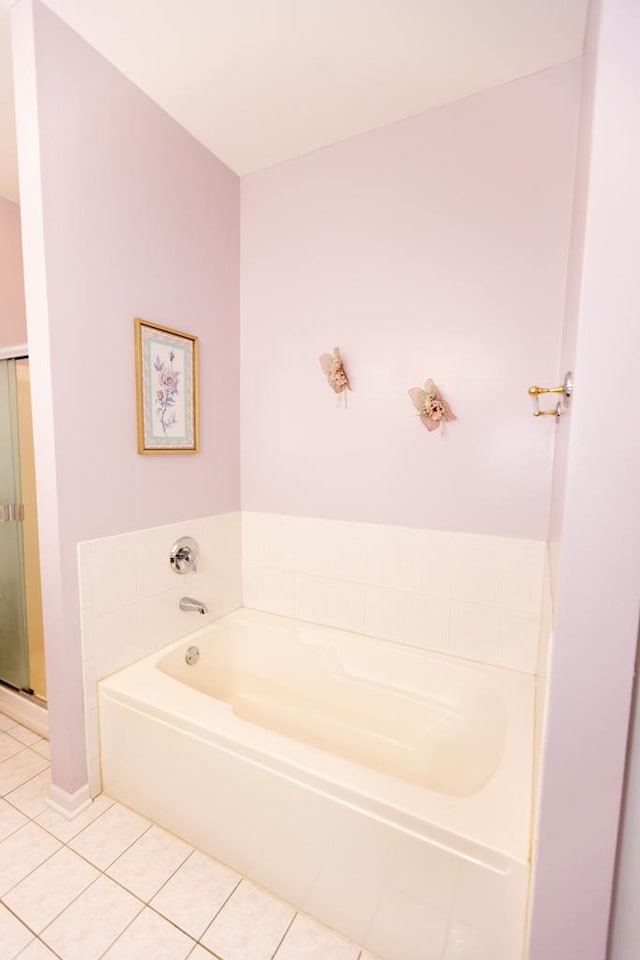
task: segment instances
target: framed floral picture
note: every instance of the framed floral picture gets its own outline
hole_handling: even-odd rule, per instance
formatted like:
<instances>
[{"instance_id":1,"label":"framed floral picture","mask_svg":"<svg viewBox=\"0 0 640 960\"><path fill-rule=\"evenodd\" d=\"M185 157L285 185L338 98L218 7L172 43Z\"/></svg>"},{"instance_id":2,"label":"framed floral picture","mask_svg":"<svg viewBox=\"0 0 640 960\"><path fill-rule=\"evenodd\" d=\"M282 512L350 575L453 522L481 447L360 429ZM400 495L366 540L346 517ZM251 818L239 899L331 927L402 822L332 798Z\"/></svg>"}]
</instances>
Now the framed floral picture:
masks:
<instances>
[{"instance_id":1,"label":"framed floral picture","mask_svg":"<svg viewBox=\"0 0 640 960\"><path fill-rule=\"evenodd\" d=\"M134 322L135 329L138 453L194 453L199 451L198 379L198 339L193 336L137 318Z\"/></svg>"}]
</instances>

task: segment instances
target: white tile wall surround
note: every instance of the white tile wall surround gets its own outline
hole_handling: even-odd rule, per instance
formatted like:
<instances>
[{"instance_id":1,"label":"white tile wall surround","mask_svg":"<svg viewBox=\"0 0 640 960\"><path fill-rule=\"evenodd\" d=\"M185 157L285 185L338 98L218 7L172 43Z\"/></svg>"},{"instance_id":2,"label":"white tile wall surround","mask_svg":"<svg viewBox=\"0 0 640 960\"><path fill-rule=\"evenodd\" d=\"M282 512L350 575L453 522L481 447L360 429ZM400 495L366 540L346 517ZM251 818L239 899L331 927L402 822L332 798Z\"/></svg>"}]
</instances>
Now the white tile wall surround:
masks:
<instances>
[{"instance_id":1,"label":"white tile wall surround","mask_svg":"<svg viewBox=\"0 0 640 960\"><path fill-rule=\"evenodd\" d=\"M86 734L90 789L93 796L100 792L99 736L96 689L99 680L149 654L195 629L224 615L242 605L240 513L234 512L78 543L78 552ZM168 559L169 549L175 540L184 535L195 537L201 550L197 573L179 577L171 570ZM205 616L179 611L179 598L185 595L195 596L209 607ZM273 579L265 576L269 592L277 592Z\"/></svg>"},{"instance_id":2,"label":"white tile wall surround","mask_svg":"<svg viewBox=\"0 0 640 960\"><path fill-rule=\"evenodd\" d=\"M545 542L327 520L242 512L243 589L245 606L450 654L529 673L536 673L539 643L544 644L550 623L542 617L543 580L545 576L546 546Z\"/></svg>"}]
</instances>

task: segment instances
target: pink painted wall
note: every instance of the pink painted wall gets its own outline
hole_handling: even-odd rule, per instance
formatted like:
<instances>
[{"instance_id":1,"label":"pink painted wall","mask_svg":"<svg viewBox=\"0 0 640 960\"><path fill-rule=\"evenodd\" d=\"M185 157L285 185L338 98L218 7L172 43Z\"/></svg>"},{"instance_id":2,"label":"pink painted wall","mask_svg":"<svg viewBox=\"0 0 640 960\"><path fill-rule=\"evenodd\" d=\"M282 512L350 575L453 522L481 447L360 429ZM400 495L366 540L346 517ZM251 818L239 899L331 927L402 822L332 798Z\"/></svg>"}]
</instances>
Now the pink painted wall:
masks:
<instances>
[{"instance_id":1,"label":"pink painted wall","mask_svg":"<svg viewBox=\"0 0 640 960\"><path fill-rule=\"evenodd\" d=\"M640 7L635 0L603 0L596 53L590 167L586 204L586 225L575 360L576 388L571 412L555 632L549 682L547 730L533 905L530 960L601 960L607 955L608 922L640 611L640 412L637 388L640 351L640 291L637 256L640 245L640 192L637 187L640 148ZM632 897L637 914L637 870Z\"/></svg>"},{"instance_id":2,"label":"pink painted wall","mask_svg":"<svg viewBox=\"0 0 640 960\"><path fill-rule=\"evenodd\" d=\"M17 204L0 197L0 347L10 346L26 342L26 326L20 224L20 210Z\"/></svg>"},{"instance_id":3,"label":"pink painted wall","mask_svg":"<svg viewBox=\"0 0 640 960\"><path fill-rule=\"evenodd\" d=\"M553 384L557 378L571 216L581 64L575 61L349 140L242 179L242 492L244 509L547 539L553 422L533 419L527 389L531 383ZM445 438L428 434L414 413L406 391L431 376L441 387L460 420L449 426ZM354 387L347 412L339 410L318 366L319 353L341 346Z\"/></svg>"},{"instance_id":4,"label":"pink painted wall","mask_svg":"<svg viewBox=\"0 0 640 960\"><path fill-rule=\"evenodd\" d=\"M51 537L43 559L43 589L51 724L71 736L70 747L61 741L53 757L54 782L70 792L86 781L83 752L79 622L76 546L79 541L239 508L239 180L231 172L37 0L20 0L13 12L19 150L23 196L26 279L33 307L27 313L34 374L34 405L40 516L48 515ZM201 453L197 455L141 456L137 454L133 320L137 316L196 334L201 340ZM41 184L32 160L39 139Z\"/></svg>"}]
</instances>

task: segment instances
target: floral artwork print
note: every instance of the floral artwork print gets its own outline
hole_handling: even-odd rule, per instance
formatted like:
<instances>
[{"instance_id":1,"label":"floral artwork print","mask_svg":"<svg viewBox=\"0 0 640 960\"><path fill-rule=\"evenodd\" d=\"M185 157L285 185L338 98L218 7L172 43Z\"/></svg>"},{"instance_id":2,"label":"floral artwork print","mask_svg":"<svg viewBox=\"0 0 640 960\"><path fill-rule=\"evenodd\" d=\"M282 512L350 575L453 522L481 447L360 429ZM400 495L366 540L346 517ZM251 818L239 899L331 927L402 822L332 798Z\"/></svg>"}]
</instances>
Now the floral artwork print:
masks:
<instances>
[{"instance_id":1,"label":"floral artwork print","mask_svg":"<svg viewBox=\"0 0 640 960\"><path fill-rule=\"evenodd\" d=\"M320 365L327 378L329 385L337 395L346 390L352 390L345 371L338 347L335 347L333 354L325 353L320 356Z\"/></svg>"},{"instance_id":2,"label":"floral artwork print","mask_svg":"<svg viewBox=\"0 0 640 960\"><path fill-rule=\"evenodd\" d=\"M435 385L432 379L427 379L424 389L413 387L408 392L414 406L418 411L420 419L429 432L436 430L446 422L456 420L455 416Z\"/></svg>"},{"instance_id":3,"label":"floral artwork print","mask_svg":"<svg viewBox=\"0 0 640 960\"><path fill-rule=\"evenodd\" d=\"M150 323L137 318L134 322L136 345L136 372L138 411L138 452L173 452L196 453L199 449L198 393L198 338L175 330Z\"/></svg>"},{"instance_id":4,"label":"floral artwork print","mask_svg":"<svg viewBox=\"0 0 640 960\"><path fill-rule=\"evenodd\" d=\"M156 412L165 435L176 427L177 419L175 409L175 405L179 395L179 382L180 372L174 370L173 365L175 354L172 349L169 353L169 366L157 355L152 365L158 374L158 388L156 392Z\"/></svg>"}]
</instances>

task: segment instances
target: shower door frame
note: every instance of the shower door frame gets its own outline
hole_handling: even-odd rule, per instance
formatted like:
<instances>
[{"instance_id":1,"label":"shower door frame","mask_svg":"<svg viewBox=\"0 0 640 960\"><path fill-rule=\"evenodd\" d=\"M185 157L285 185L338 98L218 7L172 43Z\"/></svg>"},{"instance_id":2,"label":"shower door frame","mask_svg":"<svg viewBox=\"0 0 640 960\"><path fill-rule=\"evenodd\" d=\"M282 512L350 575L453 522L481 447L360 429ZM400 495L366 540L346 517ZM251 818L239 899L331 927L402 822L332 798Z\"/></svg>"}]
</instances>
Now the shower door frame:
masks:
<instances>
[{"instance_id":1,"label":"shower door frame","mask_svg":"<svg viewBox=\"0 0 640 960\"><path fill-rule=\"evenodd\" d=\"M33 694L25 690L19 690L13 687L8 682L4 681L0 685L0 710L11 716L18 721L27 723L30 727L42 735L47 736L47 715L45 703ZM29 359L28 343L21 343L7 347L0 347L0 361Z\"/></svg>"}]
</instances>

